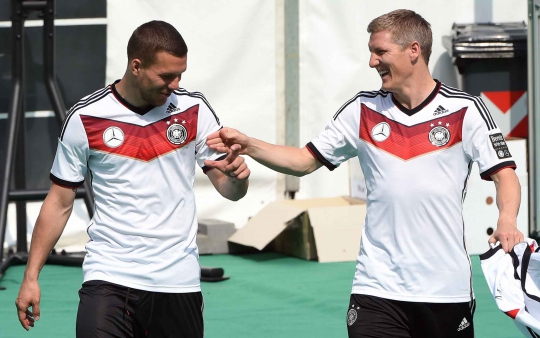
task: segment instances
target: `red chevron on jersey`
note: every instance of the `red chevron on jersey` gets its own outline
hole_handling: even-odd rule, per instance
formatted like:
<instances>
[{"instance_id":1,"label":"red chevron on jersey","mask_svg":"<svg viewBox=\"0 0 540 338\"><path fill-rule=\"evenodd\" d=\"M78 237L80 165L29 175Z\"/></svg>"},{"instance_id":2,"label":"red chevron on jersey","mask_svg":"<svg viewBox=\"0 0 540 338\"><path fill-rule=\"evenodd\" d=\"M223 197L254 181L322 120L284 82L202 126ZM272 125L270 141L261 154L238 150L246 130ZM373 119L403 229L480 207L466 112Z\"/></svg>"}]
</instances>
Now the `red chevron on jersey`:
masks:
<instances>
[{"instance_id":1,"label":"red chevron on jersey","mask_svg":"<svg viewBox=\"0 0 540 338\"><path fill-rule=\"evenodd\" d=\"M411 126L407 126L390 119L385 116L370 109L362 103L361 108L361 117L359 137L366 142L380 149L406 161L419 156L451 147L462 141L462 128L464 116L468 108L463 108L451 114L415 125Z\"/></svg>"},{"instance_id":2,"label":"red chevron on jersey","mask_svg":"<svg viewBox=\"0 0 540 338\"><path fill-rule=\"evenodd\" d=\"M182 112L167 117L145 126L136 125L113 120L84 115L80 115L83 124L87 135L90 149L127 157L148 162L185 146L196 138L199 106L197 105Z\"/></svg>"},{"instance_id":3,"label":"red chevron on jersey","mask_svg":"<svg viewBox=\"0 0 540 338\"><path fill-rule=\"evenodd\" d=\"M200 292L200 271L196 238L198 223L194 189L196 168L208 171L204 161L220 159L224 155L208 147L206 139L222 127L216 114L202 93L188 91L180 88L169 95L163 105L142 109L131 105L116 90L119 81L82 99L71 108L62 127L50 177L53 182L72 188L79 187L90 173L95 205L94 217L86 230L90 239L86 245L87 251L93 254L86 256L83 268L83 281L100 280L151 292L170 293L185 293Z\"/></svg>"}]
</instances>

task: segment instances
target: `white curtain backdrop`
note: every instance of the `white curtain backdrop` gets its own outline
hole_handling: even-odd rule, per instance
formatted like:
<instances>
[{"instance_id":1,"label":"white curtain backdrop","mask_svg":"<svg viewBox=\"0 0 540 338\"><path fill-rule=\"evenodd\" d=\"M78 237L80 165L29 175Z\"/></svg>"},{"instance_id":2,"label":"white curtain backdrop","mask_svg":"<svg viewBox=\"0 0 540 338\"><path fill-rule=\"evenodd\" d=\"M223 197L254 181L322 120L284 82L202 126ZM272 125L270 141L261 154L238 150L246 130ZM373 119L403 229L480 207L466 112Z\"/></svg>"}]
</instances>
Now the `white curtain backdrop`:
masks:
<instances>
[{"instance_id":1,"label":"white curtain backdrop","mask_svg":"<svg viewBox=\"0 0 540 338\"><path fill-rule=\"evenodd\" d=\"M275 41L283 41L276 35L282 31L276 24L279 15L276 9L283 0L204 0L165 1L161 0L109 0L107 11L107 85L123 76L127 63L126 48L129 37L136 27L150 20L164 20L176 26L188 44L188 70L184 75L180 85L190 91L199 91L204 94L225 125L236 128L252 136L274 143L283 132L278 123L284 116L277 116L277 80L283 73L277 54L281 49ZM417 11L431 23L433 32L433 50L429 68L435 77L450 85L459 86L459 78L450 58L442 45L442 36L449 34L453 23L521 21L527 20L527 1L495 0L491 1L463 0L456 2L437 0L392 0L373 2L353 0L299 0L300 54L300 138L302 146L318 134L341 105L361 90L376 90L381 86L377 72L368 67L369 58L367 25L375 17L398 8L407 8ZM198 170L195 185L199 218L213 218L233 222L238 228L267 204L282 197L283 193L279 175L248 158L247 162L252 171L249 192L245 198L236 203L228 201L218 195L202 171ZM323 168L302 179L298 198L329 197L349 194L349 165L344 164L333 172ZM77 201L74 212L58 247L74 250L84 246L88 219L82 201ZM8 221L7 245L15 244L15 210L11 205ZM28 236L31 234L41 203L29 203Z\"/></svg>"}]
</instances>

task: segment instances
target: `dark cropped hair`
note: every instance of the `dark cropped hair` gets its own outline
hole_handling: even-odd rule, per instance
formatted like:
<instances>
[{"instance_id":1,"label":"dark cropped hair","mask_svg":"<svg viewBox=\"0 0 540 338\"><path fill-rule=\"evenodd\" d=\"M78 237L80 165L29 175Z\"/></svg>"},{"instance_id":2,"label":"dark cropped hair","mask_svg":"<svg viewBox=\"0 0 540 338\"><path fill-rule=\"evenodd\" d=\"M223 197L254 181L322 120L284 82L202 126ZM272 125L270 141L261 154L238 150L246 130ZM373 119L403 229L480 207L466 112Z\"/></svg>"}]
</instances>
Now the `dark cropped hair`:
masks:
<instances>
[{"instance_id":1,"label":"dark cropped hair","mask_svg":"<svg viewBox=\"0 0 540 338\"><path fill-rule=\"evenodd\" d=\"M184 40L178 31L170 24L163 21L150 21L138 27L133 33L129 40L127 48L128 61L136 58L142 61L143 67L153 63L156 54L163 51L177 57L183 57L187 55L188 49Z\"/></svg>"}]
</instances>

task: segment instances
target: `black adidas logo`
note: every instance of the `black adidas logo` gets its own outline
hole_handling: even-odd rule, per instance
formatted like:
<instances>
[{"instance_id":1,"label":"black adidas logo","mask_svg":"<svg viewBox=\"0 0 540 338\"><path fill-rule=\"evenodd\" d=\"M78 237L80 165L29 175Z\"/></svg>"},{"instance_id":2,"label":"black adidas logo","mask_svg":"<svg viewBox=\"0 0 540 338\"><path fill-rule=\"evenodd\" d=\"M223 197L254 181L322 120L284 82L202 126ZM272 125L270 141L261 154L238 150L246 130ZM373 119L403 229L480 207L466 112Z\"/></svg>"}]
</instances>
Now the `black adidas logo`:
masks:
<instances>
[{"instance_id":1,"label":"black adidas logo","mask_svg":"<svg viewBox=\"0 0 540 338\"><path fill-rule=\"evenodd\" d=\"M449 111L440 105L439 105L434 112L433 116L434 115L435 116L443 114L450 112Z\"/></svg>"},{"instance_id":2,"label":"black adidas logo","mask_svg":"<svg viewBox=\"0 0 540 338\"><path fill-rule=\"evenodd\" d=\"M171 114L175 112L180 110L180 109L176 107L173 103L170 103L166 110L166 113Z\"/></svg>"}]
</instances>

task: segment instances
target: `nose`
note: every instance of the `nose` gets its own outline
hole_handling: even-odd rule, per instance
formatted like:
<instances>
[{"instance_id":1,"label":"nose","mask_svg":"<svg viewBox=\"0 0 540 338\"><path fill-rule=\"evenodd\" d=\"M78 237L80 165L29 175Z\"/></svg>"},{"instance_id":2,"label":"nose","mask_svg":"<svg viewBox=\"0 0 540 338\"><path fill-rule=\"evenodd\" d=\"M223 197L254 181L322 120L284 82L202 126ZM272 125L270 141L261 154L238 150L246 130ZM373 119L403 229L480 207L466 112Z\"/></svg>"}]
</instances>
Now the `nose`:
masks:
<instances>
[{"instance_id":1,"label":"nose","mask_svg":"<svg viewBox=\"0 0 540 338\"><path fill-rule=\"evenodd\" d=\"M179 89L179 85L180 77L179 77L175 79L168 84L168 88L171 92L172 91Z\"/></svg>"},{"instance_id":2,"label":"nose","mask_svg":"<svg viewBox=\"0 0 540 338\"><path fill-rule=\"evenodd\" d=\"M369 63L369 67L374 68L378 65L379 65L379 61L378 57L375 53L371 53Z\"/></svg>"}]
</instances>

